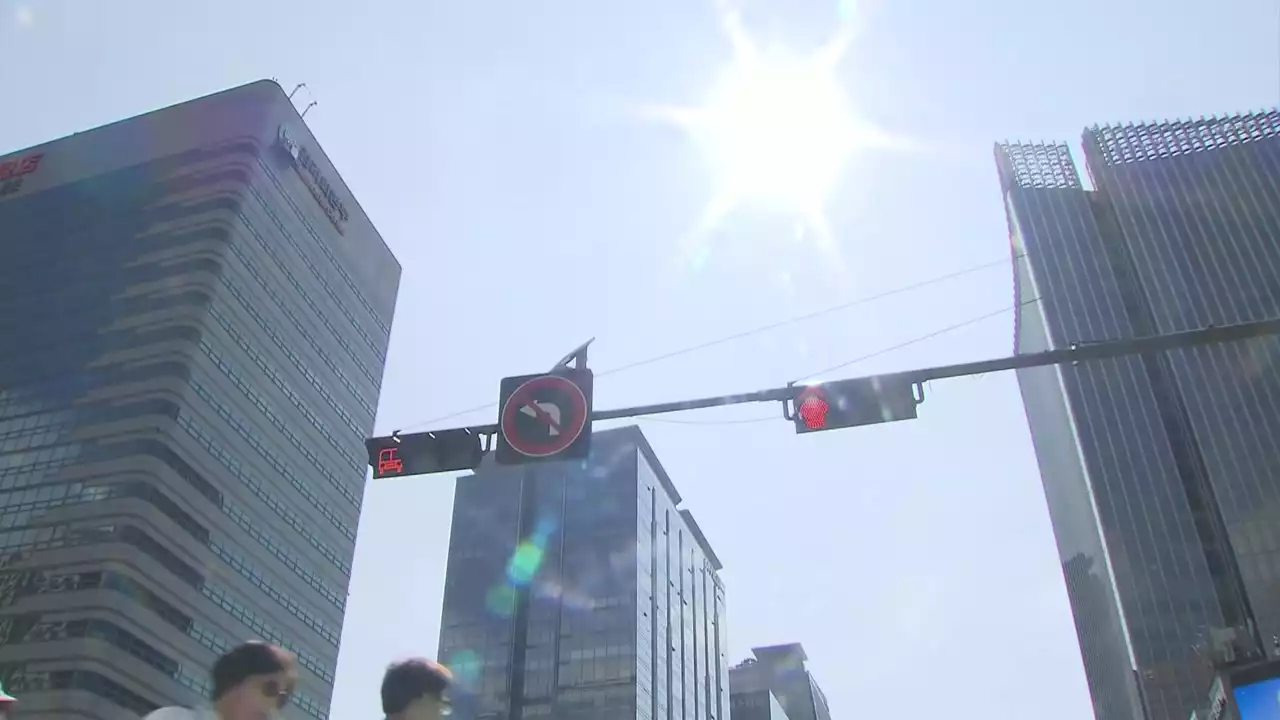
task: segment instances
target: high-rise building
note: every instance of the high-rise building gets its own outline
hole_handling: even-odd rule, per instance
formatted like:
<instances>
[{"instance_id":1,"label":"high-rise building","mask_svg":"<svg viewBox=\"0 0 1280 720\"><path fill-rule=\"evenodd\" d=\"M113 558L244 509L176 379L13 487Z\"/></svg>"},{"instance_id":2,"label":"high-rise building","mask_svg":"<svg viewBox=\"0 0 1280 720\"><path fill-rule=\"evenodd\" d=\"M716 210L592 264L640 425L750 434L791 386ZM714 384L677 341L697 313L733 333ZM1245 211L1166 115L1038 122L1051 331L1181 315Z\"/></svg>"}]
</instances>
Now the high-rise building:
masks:
<instances>
[{"instance_id":1,"label":"high-rise building","mask_svg":"<svg viewBox=\"0 0 1280 720\"><path fill-rule=\"evenodd\" d=\"M779 716L789 720L832 720L826 697L806 665L808 658L801 643L788 643L780 645L752 648L753 657L729 668L729 679L734 720L778 720Z\"/></svg>"},{"instance_id":2,"label":"high-rise building","mask_svg":"<svg viewBox=\"0 0 1280 720\"><path fill-rule=\"evenodd\" d=\"M718 575L722 565L688 510L679 508L681 498L641 431L634 426L594 433L589 460L508 467L487 464L457 482L446 578L439 657L454 668L460 680L455 714L464 720L550 717L556 720L595 720L606 717L652 720L727 720L729 712L724 588Z\"/></svg>"},{"instance_id":3,"label":"high-rise building","mask_svg":"<svg viewBox=\"0 0 1280 720\"><path fill-rule=\"evenodd\" d=\"M372 430L400 272L397 263L277 83L257 82L0 157L0 472L0 676L30 717L126 720L165 704L194 704L207 698L210 663L226 647L252 637L279 643L299 655L300 684L287 718L326 720L366 473L363 440Z\"/></svg>"},{"instance_id":4,"label":"high-rise building","mask_svg":"<svg viewBox=\"0 0 1280 720\"><path fill-rule=\"evenodd\" d=\"M789 720L788 716L775 695L767 689L737 691L733 687L733 667L730 671L731 683L730 701L731 715L734 720Z\"/></svg>"},{"instance_id":5,"label":"high-rise building","mask_svg":"<svg viewBox=\"0 0 1280 720\"><path fill-rule=\"evenodd\" d=\"M1214 675L1208 660L1216 647L1256 659L1280 632L1280 341L1265 339L1066 366L1020 370L1018 376L1047 497L1096 715L1101 720L1183 720L1202 699ZM1026 353L1078 344L1280 317L1280 112L1267 112L1193 121L1098 127L1084 132L1084 153L1093 190L1085 190L1065 144L1005 144L995 147L1012 240L1017 301L1016 351Z\"/></svg>"}]
</instances>

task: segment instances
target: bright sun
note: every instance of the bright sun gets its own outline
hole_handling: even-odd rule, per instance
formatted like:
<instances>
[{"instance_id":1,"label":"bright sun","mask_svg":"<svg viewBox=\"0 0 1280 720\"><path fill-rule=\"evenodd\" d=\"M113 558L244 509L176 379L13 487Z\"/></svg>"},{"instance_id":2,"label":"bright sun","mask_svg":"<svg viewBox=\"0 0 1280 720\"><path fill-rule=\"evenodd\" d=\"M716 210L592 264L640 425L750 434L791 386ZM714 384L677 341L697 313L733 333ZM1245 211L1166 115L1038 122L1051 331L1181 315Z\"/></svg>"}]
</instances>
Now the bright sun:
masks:
<instances>
[{"instance_id":1,"label":"bright sun","mask_svg":"<svg viewBox=\"0 0 1280 720\"><path fill-rule=\"evenodd\" d=\"M853 149L857 129L849 102L833 72L806 59L745 57L730 65L705 106L690 115L688 127L706 151L714 170L719 191L735 202L759 202L780 209L808 214L821 209Z\"/></svg>"},{"instance_id":2,"label":"bright sun","mask_svg":"<svg viewBox=\"0 0 1280 720\"><path fill-rule=\"evenodd\" d=\"M704 105L691 108L669 107L649 108L647 115L678 126L695 140L711 164L715 185L713 198L701 225L705 229L715 225L740 205L756 205L795 215L814 231L821 245L828 241L824 208L852 156L861 150L893 144L889 137L857 117L837 71L852 34L847 24L830 44L809 56L761 52L743 29L736 13L721 6L721 14L735 53Z\"/></svg>"}]
</instances>

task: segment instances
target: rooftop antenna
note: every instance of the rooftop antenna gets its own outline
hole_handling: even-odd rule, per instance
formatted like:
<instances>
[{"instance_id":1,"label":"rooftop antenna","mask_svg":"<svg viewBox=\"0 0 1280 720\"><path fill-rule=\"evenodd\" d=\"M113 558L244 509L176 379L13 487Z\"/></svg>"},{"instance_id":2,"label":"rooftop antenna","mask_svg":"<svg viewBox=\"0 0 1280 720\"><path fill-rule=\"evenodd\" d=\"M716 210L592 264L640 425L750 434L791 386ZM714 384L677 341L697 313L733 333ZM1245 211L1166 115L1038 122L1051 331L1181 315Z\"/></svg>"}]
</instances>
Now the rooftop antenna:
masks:
<instances>
[{"instance_id":1,"label":"rooftop antenna","mask_svg":"<svg viewBox=\"0 0 1280 720\"><path fill-rule=\"evenodd\" d=\"M310 104L305 107L300 116L301 118L305 118L305 116L310 109L318 104L318 101L313 100Z\"/></svg>"},{"instance_id":2,"label":"rooftop antenna","mask_svg":"<svg viewBox=\"0 0 1280 720\"><path fill-rule=\"evenodd\" d=\"M306 87L306 83L299 83L290 93L288 97L291 101L294 96L298 91L304 87Z\"/></svg>"}]
</instances>

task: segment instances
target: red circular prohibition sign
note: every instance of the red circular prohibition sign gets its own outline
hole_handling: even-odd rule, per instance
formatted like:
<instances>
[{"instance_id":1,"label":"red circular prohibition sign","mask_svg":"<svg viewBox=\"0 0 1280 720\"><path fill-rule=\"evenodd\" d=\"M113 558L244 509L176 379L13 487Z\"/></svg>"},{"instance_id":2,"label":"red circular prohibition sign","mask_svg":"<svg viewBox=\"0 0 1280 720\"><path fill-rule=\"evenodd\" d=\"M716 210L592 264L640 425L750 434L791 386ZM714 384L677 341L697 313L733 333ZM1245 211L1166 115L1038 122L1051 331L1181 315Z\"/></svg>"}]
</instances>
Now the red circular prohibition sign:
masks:
<instances>
[{"instance_id":1,"label":"red circular prohibition sign","mask_svg":"<svg viewBox=\"0 0 1280 720\"><path fill-rule=\"evenodd\" d=\"M584 430L588 417L587 403L585 395L580 387L569 379L555 375L547 375L529 380L522 384L510 395L500 415L500 428L508 445L521 454L531 457L546 457L563 451L575 442ZM558 435L554 435L548 442L540 443L520 437L515 428L515 420L522 407L532 403L534 392L548 389L558 391L568 399L570 407L559 406L562 414Z\"/></svg>"}]
</instances>

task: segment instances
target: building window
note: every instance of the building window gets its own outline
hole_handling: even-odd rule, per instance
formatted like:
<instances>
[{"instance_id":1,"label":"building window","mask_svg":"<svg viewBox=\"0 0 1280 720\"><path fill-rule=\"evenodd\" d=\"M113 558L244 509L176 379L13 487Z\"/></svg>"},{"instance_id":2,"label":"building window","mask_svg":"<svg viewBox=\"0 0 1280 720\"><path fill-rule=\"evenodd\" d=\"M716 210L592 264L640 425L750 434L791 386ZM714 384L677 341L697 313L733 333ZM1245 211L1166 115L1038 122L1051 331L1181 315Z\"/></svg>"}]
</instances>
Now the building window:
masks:
<instances>
[{"instance_id":1,"label":"building window","mask_svg":"<svg viewBox=\"0 0 1280 720\"><path fill-rule=\"evenodd\" d=\"M178 418L178 424L233 476L240 480L255 496L271 509L292 529L308 542L345 575L350 575L350 565L341 559L334 550L324 543L311 531L306 522L273 495L267 492L260 482L244 472L239 463L199 425L185 414ZM308 491L304 496L313 500L318 510L346 537L354 542L354 532L339 520Z\"/></svg>"},{"instance_id":2,"label":"building window","mask_svg":"<svg viewBox=\"0 0 1280 720\"><path fill-rule=\"evenodd\" d=\"M298 486L303 486L291 469L268 449L257 434L234 412L216 399L216 394L193 378L189 385L211 408L265 460L282 475ZM312 469L325 478L334 489L358 511L360 507L361 501L350 488L319 462L314 453L308 449L291 432L286 434L294 441L296 449L311 461ZM255 405L278 427L283 427L283 422L263 403ZM254 394L246 394L250 400L260 399Z\"/></svg>"},{"instance_id":3,"label":"building window","mask_svg":"<svg viewBox=\"0 0 1280 720\"><path fill-rule=\"evenodd\" d=\"M128 711L144 715L158 708L159 704L127 689L115 682L97 673L86 671L61 671L29 670L23 665L0 666L0 673L7 677L4 682L6 690L18 695L60 691L80 690L99 696Z\"/></svg>"},{"instance_id":4,"label":"building window","mask_svg":"<svg viewBox=\"0 0 1280 720\"><path fill-rule=\"evenodd\" d=\"M219 444L198 424L186 414L181 414L177 423L229 471L246 485L256 495L265 500L269 498L259 482L244 472L240 464L233 455ZM289 473L283 476L317 511L334 525L345 537L354 542L355 534L354 530L340 519L325 505L286 467L272 457L274 467L278 470L282 468ZM274 507L283 507L277 501Z\"/></svg>"}]
</instances>

